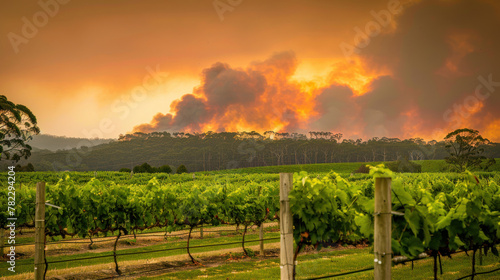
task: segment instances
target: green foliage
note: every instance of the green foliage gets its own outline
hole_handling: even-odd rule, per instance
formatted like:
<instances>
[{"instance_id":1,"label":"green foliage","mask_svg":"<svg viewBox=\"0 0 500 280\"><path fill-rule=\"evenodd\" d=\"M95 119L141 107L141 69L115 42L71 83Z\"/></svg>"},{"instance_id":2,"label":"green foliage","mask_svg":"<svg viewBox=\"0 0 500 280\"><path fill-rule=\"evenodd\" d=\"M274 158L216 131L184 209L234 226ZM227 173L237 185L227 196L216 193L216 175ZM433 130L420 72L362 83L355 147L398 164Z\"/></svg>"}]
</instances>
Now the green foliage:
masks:
<instances>
[{"instance_id":1,"label":"green foliage","mask_svg":"<svg viewBox=\"0 0 500 280\"><path fill-rule=\"evenodd\" d=\"M152 166L147 163L143 163L142 165L136 166L133 168L133 172L136 173L170 173L173 171L172 170L169 165L163 165L157 168ZM122 170L128 170L130 169L122 168Z\"/></svg>"},{"instance_id":2,"label":"green foliage","mask_svg":"<svg viewBox=\"0 0 500 280\"><path fill-rule=\"evenodd\" d=\"M313 245L318 249L328 242L343 243L354 242L360 239L357 234L358 230L354 222L356 215L357 204L355 203L362 193L360 189L355 187L350 187L347 181L343 179L335 173L330 174L321 178L310 178L307 173L303 172L294 176L294 186L289 195L291 210L293 214L294 234L294 239L297 244Z\"/></svg>"},{"instance_id":3,"label":"green foliage","mask_svg":"<svg viewBox=\"0 0 500 280\"><path fill-rule=\"evenodd\" d=\"M369 174L375 178L383 177L384 178L391 178L393 177L393 173L390 169L386 168L384 164L380 164L376 166L369 166L370 170L370 172Z\"/></svg>"},{"instance_id":4,"label":"green foliage","mask_svg":"<svg viewBox=\"0 0 500 280\"><path fill-rule=\"evenodd\" d=\"M484 147L490 144L489 140L481 136L477 130L464 128L462 129L458 129L448 134L445 138L445 147L449 154L449 156L445 158L446 162L450 164L455 169L460 172L470 169L480 167L481 163L487 158L483 154L485 150Z\"/></svg>"},{"instance_id":5,"label":"green foliage","mask_svg":"<svg viewBox=\"0 0 500 280\"><path fill-rule=\"evenodd\" d=\"M138 185L134 184L121 185L110 182L104 183L94 178L82 185L74 182L68 175L54 184L46 184L46 197L48 201L63 208L61 209L46 207L46 227L49 236L64 236L68 234L77 234L82 237L121 230L126 233L135 230L142 230L150 228L166 228L169 232L180 227L207 224L217 225L221 223L252 224L260 225L264 220L275 218L268 216L271 210L273 216L278 210L277 202L273 199L277 196L277 184L268 182L264 176L262 180L255 176L256 183L246 178L239 178L236 185L227 180L221 183L214 183L212 179L201 185L192 184L189 188L177 183L161 184L155 177L145 184ZM24 187L16 191L16 215L19 227L32 226L35 201L35 188ZM0 227L5 227L7 222L7 205L1 204ZM1 188L0 198L7 200L7 189ZM194 182L191 180L187 181L188 176L176 175L183 182Z\"/></svg>"},{"instance_id":6,"label":"green foliage","mask_svg":"<svg viewBox=\"0 0 500 280\"><path fill-rule=\"evenodd\" d=\"M128 168L122 168L118 171L121 172L130 173L132 170Z\"/></svg>"},{"instance_id":7,"label":"green foliage","mask_svg":"<svg viewBox=\"0 0 500 280\"><path fill-rule=\"evenodd\" d=\"M177 171L176 169L176 174L178 174L187 173L188 171L185 165L181 164L183 165L178 166Z\"/></svg>"},{"instance_id":8,"label":"green foliage","mask_svg":"<svg viewBox=\"0 0 500 280\"><path fill-rule=\"evenodd\" d=\"M47 183L46 198L51 203L62 207L62 209L46 207L46 228L49 236L64 236L69 233L84 236L121 231L127 232L152 228L162 228L168 231L187 226L234 224L249 226L253 224L258 225L267 220L277 219L279 211L279 198L278 176L266 174L238 175L198 175L194 181L189 174L172 175L158 174L158 178L151 178L146 174L139 174L132 179L126 174L112 173L125 177L128 181L116 176L116 183L92 178L84 183L67 175L55 183ZM392 246L394 253L414 257L423 252L446 255L458 249L475 250L481 246L497 254L495 247L500 243L500 173L485 173L480 176L468 172L460 174L394 174L383 166L371 167L371 175L377 177L392 177L392 210L405 215L393 217L392 232ZM289 196L294 226L293 235L296 243L320 247L335 244L353 244L366 239L373 242L374 206L374 178L350 177L346 180L334 172L320 177L303 172L294 176L294 184ZM35 191L33 187L25 186L16 190L16 214L18 227L33 226ZM7 204L0 204L0 228L7 225ZM8 188L2 187L0 191L0 199L7 202ZM34 173L38 176L35 180L44 181L44 173Z\"/></svg>"},{"instance_id":9,"label":"green foliage","mask_svg":"<svg viewBox=\"0 0 500 280\"><path fill-rule=\"evenodd\" d=\"M162 173L172 173L172 170L170 166L168 165L163 165L157 168L157 172Z\"/></svg>"},{"instance_id":10,"label":"green foliage","mask_svg":"<svg viewBox=\"0 0 500 280\"><path fill-rule=\"evenodd\" d=\"M143 164L134 167L133 170L134 173L154 173L154 171L155 171L153 167L147 163L143 163Z\"/></svg>"},{"instance_id":11,"label":"green foliage","mask_svg":"<svg viewBox=\"0 0 500 280\"><path fill-rule=\"evenodd\" d=\"M497 164L497 160L496 162L495 158L489 158L485 160L484 160L480 166L481 170L486 171L487 171L492 167Z\"/></svg>"},{"instance_id":12,"label":"green foliage","mask_svg":"<svg viewBox=\"0 0 500 280\"><path fill-rule=\"evenodd\" d=\"M37 120L34 114L26 107L20 104L15 104L7 99L5 95L0 95L0 160L11 160L18 161L23 158L26 159L31 156L31 146L26 143L33 138L32 136L40 133L40 129L37 125Z\"/></svg>"},{"instance_id":13,"label":"green foliage","mask_svg":"<svg viewBox=\"0 0 500 280\"><path fill-rule=\"evenodd\" d=\"M15 171L18 172L33 172L35 171L34 166L30 163L29 162L26 166L22 166L19 164L15 166Z\"/></svg>"},{"instance_id":14,"label":"green foliage","mask_svg":"<svg viewBox=\"0 0 500 280\"><path fill-rule=\"evenodd\" d=\"M394 253L414 257L423 252L433 255L441 254L446 256L457 249L475 250L482 246L486 246L486 250L491 249L495 254L494 245L500 243L500 214L499 210L500 189L498 185L498 178L491 180L480 180L470 173L463 173L456 182L435 176L419 176L409 180L408 177L396 177L392 183L393 196L392 197L393 211L404 213L404 217L394 216L392 234L392 248ZM357 225L367 230L365 236L372 239L373 235L371 230L373 223L373 215L364 215L356 220ZM365 212L369 213L373 210L365 205Z\"/></svg>"}]
</instances>

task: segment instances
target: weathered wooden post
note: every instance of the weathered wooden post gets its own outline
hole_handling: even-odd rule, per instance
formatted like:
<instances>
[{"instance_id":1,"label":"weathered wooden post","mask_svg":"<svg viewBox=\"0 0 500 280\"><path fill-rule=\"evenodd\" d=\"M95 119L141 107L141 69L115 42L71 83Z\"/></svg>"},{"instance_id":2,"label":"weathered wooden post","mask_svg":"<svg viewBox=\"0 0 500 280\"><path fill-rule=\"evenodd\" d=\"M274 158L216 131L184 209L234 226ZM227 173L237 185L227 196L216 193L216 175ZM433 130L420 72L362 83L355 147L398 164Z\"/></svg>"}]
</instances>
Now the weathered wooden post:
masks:
<instances>
[{"instance_id":1,"label":"weathered wooden post","mask_svg":"<svg viewBox=\"0 0 500 280\"><path fill-rule=\"evenodd\" d=\"M44 278L45 266L44 260L45 238L45 182L38 182L36 186L36 200L35 223L35 249L34 266L35 280L41 280Z\"/></svg>"},{"instance_id":2,"label":"weathered wooden post","mask_svg":"<svg viewBox=\"0 0 500 280\"><path fill-rule=\"evenodd\" d=\"M292 212L291 214L288 195L293 186L293 173L280 173L280 243L280 260L281 280L289 280L293 279L293 227Z\"/></svg>"},{"instance_id":3,"label":"weathered wooden post","mask_svg":"<svg viewBox=\"0 0 500 280\"><path fill-rule=\"evenodd\" d=\"M200 227L200 239L203 239L203 223Z\"/></svg>"},{"instance_id":4,"label":"weathered wooden post","mask_svg":"<svg viewBox=\"0 0 500 280\"><path fill-rule=\"evenodd\" d=\"M375 185L374 232L374 279L377 280L391 280L392 251L391 246L391 222L392 218L391 187L391 178L375 178Z\"/></svg>"}]
</instances>

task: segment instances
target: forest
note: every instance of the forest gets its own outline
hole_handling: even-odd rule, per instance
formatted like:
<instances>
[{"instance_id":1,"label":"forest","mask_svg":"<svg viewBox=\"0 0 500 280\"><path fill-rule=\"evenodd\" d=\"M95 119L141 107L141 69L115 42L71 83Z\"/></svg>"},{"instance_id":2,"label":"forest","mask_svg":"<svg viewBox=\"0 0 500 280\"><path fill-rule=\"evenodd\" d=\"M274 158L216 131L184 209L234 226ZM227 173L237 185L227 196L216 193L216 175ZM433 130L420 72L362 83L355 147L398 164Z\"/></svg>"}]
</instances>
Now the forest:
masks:
<instances>
[{"instance_id":1,"label":"forest","mask_svg":"<svg viewBox=\"0 0 500 280\"><path fill-rule=\"evenodd\" d=\"M327 132L309 132L308 135L297 133L277 133L269 131L262 134L254 132L237 132L175 133L163 132L126 134L111 142L90 147L86 146L54 152L47 150L35 150L29 160L20 161L21 166L31 162L37 171L105 171L117 171L123 168L132 169L136 166L145 163L155 166L169 165L175 168L180 165L185 165L189 171L207 171L262 166L345 162L394 161L400 159L416 160L443 159L448 155L444 141L425 141L420 138L403 139L382 137L365 140L343 139L343 134ZM484 155L488 158L500 158L500 144L490 143L484 147Z\"/></svg>"}]
</instances>

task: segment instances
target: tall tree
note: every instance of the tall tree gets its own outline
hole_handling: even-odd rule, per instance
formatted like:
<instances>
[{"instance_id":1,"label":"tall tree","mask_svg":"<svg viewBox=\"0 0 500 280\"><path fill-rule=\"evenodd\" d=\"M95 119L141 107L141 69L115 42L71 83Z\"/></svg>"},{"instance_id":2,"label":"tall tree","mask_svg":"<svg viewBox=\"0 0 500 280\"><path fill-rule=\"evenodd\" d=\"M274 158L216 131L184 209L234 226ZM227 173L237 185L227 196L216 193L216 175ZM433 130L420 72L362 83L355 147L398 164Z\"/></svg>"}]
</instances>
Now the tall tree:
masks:
<instances>
[{"instance_id":1,"label":"tall tree","mask_svg":"<svg viewBox=\"0 0 500 280\"><path fill-rule=\"evenodd\" d=\"M187 173L188 171L185 165L182 164L177 168L176 173L178 174Z\"/></svg>"},{"instance_id":2,"label":"tall tree","mask_svg":"<svg viewBox=\"0 0 500 280\"><path fill-rule=\"evenodd\" d=\"M34 114L25 106L20 104L16 104L8 100L6 96L0 94L0 154L1 152L0 160L13 160L17 162L22 158L27 159L31 154L31 146L26 143L33 138L32 136L40 133L40 129L37 125L37 120Z\"/></svg>"},{"instance_id":3,"label":"tall tree","mask_svg":"<svg viewBox=\"0 0 500 280\"><path fill-rule=\"evenodd\" d=\"M445 147L449 154L449 156L445 158L446 162L453 166L457 170L461 172L465 171L466 169L478 167L482 162L486 158L482 155L484 151L484 146L490 144L489 140L481 136L477 130L462 128L449 133L444 139L445 141Z\"/></svg>"}]
</instances>

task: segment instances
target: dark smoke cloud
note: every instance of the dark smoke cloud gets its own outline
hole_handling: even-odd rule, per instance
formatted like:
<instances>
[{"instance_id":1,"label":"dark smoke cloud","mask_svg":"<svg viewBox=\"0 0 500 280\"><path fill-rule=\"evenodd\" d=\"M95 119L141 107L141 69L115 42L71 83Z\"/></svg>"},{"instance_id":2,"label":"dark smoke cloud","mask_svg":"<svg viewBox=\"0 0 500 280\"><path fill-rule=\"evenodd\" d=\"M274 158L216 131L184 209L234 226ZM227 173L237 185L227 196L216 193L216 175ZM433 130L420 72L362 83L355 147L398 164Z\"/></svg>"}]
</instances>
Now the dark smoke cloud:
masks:
<instances>
[{"instance_id":1,"label":"dark smoke cloud","mask_svg":"<svg viewBox=\"0 0 500 280\"><path fill-rule=\"evenodd\" d=\"M463 104L465 99L472 95L479 84L478 77L492 75L494 81L500 81L500 55L497 50L500 49L500 37L492 35L498 33L500 18L496 9L484 1L459 1L423 1L408 8L398 20L396 32L373 38L368 47L362 50L361 56L370 67L388 67L393 73L384 83L372 85L373 91L360 99L368 109L381 108L381 117L377 120L365 115L367 126L366 134L370 135L368 127L377 125L386 127L387 131L398 135L398 124L388 125L386 120L396 118L411 108L418 108L421 128L428 131L441 128L449 128L451 122L443 116L446 111L454 108L454 104ZM482 111L469 117L468 122L476 125L477 129L483 128L488 122L483 121L486 114L500 119L499 100L497 93L485 100L485 106Z\"/></svg>"},{"instance_id":2,"label":"dark smoke cloud","mask_svg":"<svg viewBox=\"0 0 500 280\"><path fill-rule=\"evenodd\" d=\"M480 130L485 128L491 121L500 119L500 100L496 94L483 87L483 96L489 95L484 101L484 106L481 111L473 114L464 107L473 103L474 91L480 83L477 77L482 76L487 80L491 74L494 82L500 82L500 56L496 50L500 49L500 37L494 35L500 25L500 20L495 9L486 3L475 1L423 1L406 9L398 19L396 32L373 37L368 46L361 51L360 57L368 69L389 69L393 74L375 79L370 86L371 90L362 96L349 99L349 93L336 85L324 89L317 97L317 110L322 116L311 124L312 128L341 131L350 127L358 128L353 136L361 135L365 137L401 137L410 132L407 127L418 127L419 131L430 133L434 130L457 128L466 124Z\"/></svg>"},{"instance_id":3,"label":"dark smoke cloud","mask_svg":"<svg viewBox=\"0 0 500 280\"><path fill-rule=\"evenodd\" d=\"M402 129L406 120L401 114L410 110L414 103L414 96L404 89L400 83L394 78L387 76L382 76L373 81L371 85L373 89L368 93L357 98L357 103L362 109L361 116L364 125L363 134L372 136L381 137L385 136L390 137L396 137L404 134Z\"/></svg>"},{"instance_id":4,"label":"dark smoke cloud","mask_svg":"<svg viewBox=\"0 0 500 280\"><path fill-rule=\"evenodd\" d=\"M408 127L429 133L436 129L446 129L462 125L449 116L461 115L455 108L455 104L463 105L465 99L470 98L479 84L478 76L500 82L500 38L497 34L500 21L497 9L486 2L458 0L454 1L422 1L408 7L397 19L397 27L394 32L381 34L371 39L369 45L361 50L359 57L367 70L388 69L391 74L379 77L372 81L369 91L361 96L355 96L350 88L345 85L333 84L314 92L312 109L318 114L305 121L297 114L297 108L308 102L307 94L301 92L301 88L290 79L297 67L297 61L293 52L277 53L265 61L252 63L247 69L235 69L226 64L218 63L203 71L201 86L172 105L170 114L157 114L151 123L135 127L134 131L169 131L190 130L199 131L205 123L216 123L214 130L225 131L225 125L237 118L249 126L265 131L271 129L271 116L285 122L283 129L290 132L316 130L324 130L351 133L350 137L401 137L416 131L408 131ZM496 87L485 100L482 110L474 114L462 115L473 128L481 130L493 120L500 120L500 102L498 95L500 88ZM484 96L488 89L483 86ZM445 115L451 109L451 115Z\"/></svg>"},{"instance_id":5,"label":"dark smoke cloud","mask_svg":"<svg viewBox=\"0 0 500 280\"><path fill-rule=\"evenodd\" d=\"M228 64L216 63L210 68L203 70L203 79L204 83L201 89L207 100L207 105L214 110L222 110L233 104L252 104L264 92L266 85L266 79L261 73L249 70L248 71L231 69Z\"/></svg>"},{"instance_id":6,"label":"dark smoke cloud","mask_svg":"<svg viewBox=\"0 0 500 280\"><path fill-rule=\"evenodd\" d=\"M340 85L333 85L322 90L319 95L316 96L315 100L316 104L315 111L318 112L320 117L315 120L311 125L311 129L315 131L317 130L322 131L341 131L345 128L352 126L358 126L357 121L356 114L351 114L357 111L353 98L353 92L349 87Z\"/></svg>"},{"instance_id":7,"label":"dark smoke cloud","mask_svg":"<svg viewBox=\"0 0 500 280\"><path fill-rule=\"evenodd\" d=\"M270 58L262 62L254 62L246 69L235 69L224 63L216 63L211 67L202 71L202 84L194 90L194 94L188 94L172 104L170 110L171 114L164 115L160 113L156 115L150 124L143 124L135 127L134 131L148 132L157 131L201 131L203 124L210 123L215 131L225 131L227 124L234 122L235 118L241 119L246 124L253 127L264 127L269 126L269 112L275 117L287 118L287 123L291 126L295 126L298 121L294 111L286 106L283 110L274 110L273 104L279 103L289 95L298 93L297 85L293 85L288 82L290 77L295 71L297 65L295 55L291 52L276 53Z\"/></svg>"},{"instance_id":8,"label":"dark smoke cloud","mask_svg":"<svg viewBox=\"0 0 500 280\"><path fill-rule=\"evenodd\" d=\"M176 113L175 117L171 114L163 115L161 112L154 116L153 121L149 124L143 124L135 127L133 130L148 133L158 131L181 131L187 129L185 128L191 129L196 131L200 129L199 125L207 120L208 112L202 99L198 98L191 94L186 94L179 100L171 104L171 111Z\"/></svg>"}]
</instances>

